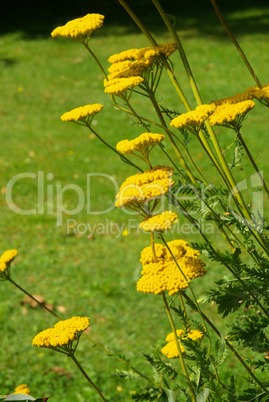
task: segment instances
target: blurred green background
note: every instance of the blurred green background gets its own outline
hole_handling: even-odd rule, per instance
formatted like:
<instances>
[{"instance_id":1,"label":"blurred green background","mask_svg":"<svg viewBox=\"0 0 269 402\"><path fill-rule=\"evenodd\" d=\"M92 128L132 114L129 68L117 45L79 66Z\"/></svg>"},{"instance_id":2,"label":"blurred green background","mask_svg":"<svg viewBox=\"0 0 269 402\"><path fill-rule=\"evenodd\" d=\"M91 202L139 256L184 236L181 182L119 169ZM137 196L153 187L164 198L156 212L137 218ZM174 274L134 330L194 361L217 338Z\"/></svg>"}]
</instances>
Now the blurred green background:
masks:
<instances>
[{"instance_id":1,"label":"blurred green background","mask_svg":"<svg viewBox=\"0 0 269 402\"><path fill-rule=\"evenodd\" d=\"M0 128L1 142L0 163L1 251L16 248L19 252L12 269L14 279L31 293L40 296L65 318L75 315L89 316L91 320L90 336L98 342L106 345L112 352L125 354L142 372L151 373L141 354L149 352L152 344L163 346L165 337L170 331L161 300L158 296L141 294L136 291L136 283L140 275L141 265L139 261L141 250L149 244L148 236L136 230L138 219L112 207L116 195L112 177L118 185L129 175L136 173L132 168L124 164L107 149L87 129L59 120L62 114L78 106L100 102L105 108L94 118L95 130L114 147L120 139L133 138L145 131L135 125L133 119L113 108L110 97L103 93L103 78L97 66L81 45L68 40L52 39L49 34L55 27L87 13L98 12L105 15L104 27L95 31L91 39L91 47L105 67L109 66L107 60L110 55L129 48L149 46L147 40L116 1L38 2L23 1L16 7L11 3L5 4L0 23L0 67L1 90L0 103L1 123ZM9 283L0 282L0 328L2 339L0 394L10 393L19 383L27 383L35 397L49 396L51 401L94 401L98 399L68 358L47 350L31 347L32 338L40 331L55 324L55 319L47 313L31 307L23 301L24 295ZM162 1L162 5L175 22L205 103L244 90L255 83L220 24L209 1L174 1ZM222 1L218 3L229 25L240 43L262 83L268 83L269 44L268 39L269 1ZM110 377L116 368L127 369L83 338L76 354L86 370L110 401L128 401L137 384ZM244 124L245 138L266 178L268 165L268 148L267 131L268 111L258 103ZM94 173L88 195L91 211L99 212L110 209L106 214L87 214L86 202L80 212L73 215L64 214L62 224L57 227L57 190L71 184L86 194L88 175ZM170 42L171 38L150 1L132 1L128 2L160 43ZM168 78L164 75L158 93L158 100L163 106L185 112ZM213 285L216 279L226 274L223 269L208 263L208 275L193 282L198 298ZM217 180L212 168L193 138L189 146L194 159L209 180ZM24 210L38 208L39 213L24 215L12 211L6 202L6 193L13 178L25 173L35 175L27 178L22 178L14 184L12 198L15 205ZM178 79L191 104L196 107L179 55L173 54L172 59ZM220 376L224 383L231 373L240 373L237 364L230 355ZM71 210L77 206L78 196L76 192L66 188L63 202L66 209ZM254 173L245 158L235 172L238 181ZM234 141L233 133L216 130L224 150ZM134 96L134 104L137 109L152 115L151 105ZM177 235L189 241L201 241L198 235L189 231ZM215 320L215 305L203 305L207 314ZM216 322L225 333L227 321L217 317ZM213 235L219 246L224 247L220 234L215 231ZM156 165L160 162L161 155L154 151L153 160ZM171 233L167 239L176 238ZM115 230L121 228L120 234Z\"/></svg>"}]
</instances>

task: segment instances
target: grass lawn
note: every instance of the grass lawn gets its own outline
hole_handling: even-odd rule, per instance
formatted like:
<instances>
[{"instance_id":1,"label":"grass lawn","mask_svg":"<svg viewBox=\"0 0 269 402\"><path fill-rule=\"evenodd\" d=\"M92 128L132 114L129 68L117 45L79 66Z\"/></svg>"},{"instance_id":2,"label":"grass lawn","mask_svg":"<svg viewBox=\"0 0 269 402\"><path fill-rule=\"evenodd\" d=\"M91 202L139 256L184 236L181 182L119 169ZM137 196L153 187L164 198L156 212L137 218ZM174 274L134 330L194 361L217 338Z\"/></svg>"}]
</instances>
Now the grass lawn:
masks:
<instances>
[{"instance_id":1,"label":"grass lawn","mask_svg":"<svg viewBox=\"0 0 269 402\"><path fill-rule=\"evenodd\" d=\"M57 313L67 318L77 315L90 317L91 323L90 337L108 348L116 354L124 354L138 369L152 375L148 364L143 362L143 353L149 353L152 345L163 346L165 337L170 331L161 298L136 292L136 283L141 274L140 251L149 244L149 236L137 230L138 218L113 207L116 189L127 176L136 173L132 167L124 164L88 130L60 120L62 114L78 106L100 102L105 108L94 118L95 130L109 143L114 146L122 139L131 139L144 132L128 115L114 109L109 96L103 92L103 78L94 62L81 45L68 40L53 39L43 32L40 38L15 29L0 35L1 123L0 130L1 140L0 165L1 251L18 248L18 256L13 265L13 278L32 294L44 297ZM0 282L0 328L2 339L0 394L9 394L18 384L27 383L35 397L49 396L51 401L94 401L99 399L69 359L51 351L31 346L32 339L38 332L53 325L57 321L50 315L23 303L24 295L9 283ZM205 103L242 91L255 84L231 42L217 23L213 10L208 7L208 19L202 24L197 13L184 19L177 16L176 23ZM227 12L226 17L260 80L264 85L269 81L266 69L269 59L269 45L267 29L257 29L269 24L269 7L253 7ZM116 369L127 369L124 365L95 347L86 339L82 339L76 356L110 401L128 401L137 384L112 377ZM149 46L141 32L125 23L113 25L110 18L108 26L94 32L90 44L105 68L109 66L107 60L110 55L131 48ZM245 138L266 178L268 174L269 158L267 131L268 110L257 104L244 125ZM168 77L164 75L157 98L162 105L181 112L185 111ZM199 297L213 286L216 279L225 275L224 269L208 262L207 279L197 279L194 288ZM198 144L192 139L189 146L193 158L208 179L214 181L216 176ZM175 73L191 104L195 107L195 101L178 55L174 53ZM221 376L224 384L232 370L240 389L239 368L236 361L230 355ZM172 41L160 22L151 27L159 44ZM248 178L254 173L245 158L235 172L237 179ZM85 197L83 207L75 214L57 214L61 195L63 212L76 209L78 204L78 187ZM233 133L217 130L223 150L233 142ZM138 110L151 116L153 112L146 102L134 97L134 105ZM202 241L196 233L168 234L168 240L178 237L191 241ZM18 178L13 187L13 210L7 204L5 195L13 177ZM220 247L226 247L219 233L215 229L213 236ZM225 334L227 321L217 317L215 321ZM209 317L214 317L215 305L204 305ZM36 212L28 215L14 212L15 207ZM152 159L157 166L162 156L157 150ZM167 141L166 146L169 153L172 149ZM17 175L28 173L22 178Z\"/></svg>"}]
</instances>

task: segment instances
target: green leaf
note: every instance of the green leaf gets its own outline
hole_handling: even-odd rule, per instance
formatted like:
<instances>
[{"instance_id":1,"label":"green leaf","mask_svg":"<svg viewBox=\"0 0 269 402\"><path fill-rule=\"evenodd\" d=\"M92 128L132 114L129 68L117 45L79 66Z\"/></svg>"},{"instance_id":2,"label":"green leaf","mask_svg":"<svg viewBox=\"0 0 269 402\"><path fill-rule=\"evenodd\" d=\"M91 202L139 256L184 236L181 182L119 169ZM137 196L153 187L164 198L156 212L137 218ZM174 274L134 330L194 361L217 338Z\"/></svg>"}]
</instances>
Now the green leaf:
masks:
<instances>
[{"instance_id":1,"label":"green leaf","mask_svg":"<svg viewBox=\"0 0 269 402\"><path fill-rule=\"evenodd\" d=\"M206 402L207 399L211 391L210 389L206 388L204 390L197 395L196 400L198 402Z\"/></svg>"},{"instance_id":2,"label":"green leaf","mask_svg":"<svg viewBox=\"0 0 269 402\"><path fill-rule=\"evenodd\" d=\"M170 389L167 389L163 388L160 397L158 399L159 402L176 402L176 395L174 391Z\"/></svg>"},{"instance_id":3,"label":"green leaf","mask_svg":"<svg viewBox=\"0 0 269 402\"><path fill-rule=\"evenodd\" d=\"M36 399L29 395L23 394L10 394L12 395L8 395L4 400L4 402L20 401L24 401L26 402L31 401L35 401Z\"/></svg>"}]
</instances>

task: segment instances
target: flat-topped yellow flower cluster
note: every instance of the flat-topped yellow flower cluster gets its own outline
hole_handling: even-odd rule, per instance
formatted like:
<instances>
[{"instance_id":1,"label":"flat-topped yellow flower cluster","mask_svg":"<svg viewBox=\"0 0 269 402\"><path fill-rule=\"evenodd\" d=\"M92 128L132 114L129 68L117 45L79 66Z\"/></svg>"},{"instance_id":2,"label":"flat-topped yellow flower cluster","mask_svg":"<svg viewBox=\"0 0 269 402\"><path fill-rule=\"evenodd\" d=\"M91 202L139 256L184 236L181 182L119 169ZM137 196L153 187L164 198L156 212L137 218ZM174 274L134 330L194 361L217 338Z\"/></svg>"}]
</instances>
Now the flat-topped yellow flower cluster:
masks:
<instances>
[{"instance_id":1,"label":"flat-topped yellow flower cluster","mask_svg":"<svg viewBox=\"0 0 269 402\"><path fill-rule=\"evenodd\" d=\"M209 118L210 125L214 126L215 125L223 125L231 123L235 121L238 116L245 116L250 110L254 108L255 104L252 100L246 100L241 102L233 103L223 103L218 106L217 107L215 111Z\"/></svg>"},{"instance_id":2,"label":"flat-topped yellow flower cluster","mask_svg":"<svg viewBox=\"0 0 269 402\"><path fill-rule=\"evenodd\" d=\"M68 22L64 25L58 27L52 31L51 36L54 37L65 37L69 38L74 39L83 43L87 41L94 30L103 26L103 21L105 17L103 15L96 13L91 13L93 14L88 14L81 18L74 19Z\"/></svg>"},{"instance_id":3,"label":"flat-topped yellow flower cluster","mask_svg":"<svg viewBox=\"0 0 269 402\"><path fill-rule=\"evenodd\" d=\"M161 166L156 166L155 168L148 170L143 173L134 175L127 178L123 184L122 184L116 197L117 199L115 205L118 207L140 208L145 202L149 202L167 193L174 184L172 177L173 173L173 169L169 167Z\"/></svg>"},{"instance_id":4,"label":"flat-topped yellow flower cluster","mask_svg":"<svg viewBox=\"0 0 269 402\"><path fill-rule=\"evenodd\" d=\"M111 56L108 60L112 65L107 69L110 73L106 79L104 80L105 92L110 94L117 95L121 94L129 88L133 88L144 82L143 72L149 67L162 55L168 57L177 49L176 44L172 43L162 44L155 47L146 47L139 49L130 49Z\"/></svg>"},{"instance_id":5,"label":"flat-topped yellow flower cluster","mask_svg":"<svg viewBox=\"0 0 269 402\"><path fill-rule=\"evenodd\" d=\"M128 140L128 139L118 142L117 147L116 145L117 150L123 154L133 154L134 152L138 152L147 157L149 153L155 145L160 143L161 142L162 142L165 137L164 135L156 133L143 133L138 137L132 140Z\"/></svg>"},{"instance_id":6,"label":"flat-topped yellow flower cluster","mask_svg":"<svg viewBox=\"0 0 269 402\"><path fill-rule=\"evenodd\" d=\"M140 223L139 228L147 232L163 232L166 230L171 229L171 224L178 219L178 218L177 214L171 211L166 211L162 213L145 219Z\"/></svg>"},{"instance_id":7,"label":"flat-topped yellow flower cluster","mask_svg":"<svg viewBox=\"0 0 269 402\"><path fill-rule=\"evenodd\" d=\"M64 121L84 121L86 122L89 117L93 116L99 112L103 107L103 105L96 103L95 104L87 105L83 106L73 109L70 111L65 113L61 116L61 120Z\"/></svg>"},{"instance_id":8,"label":"flat-topped yellow flower cluster","mask_svg":"<svg viewBox=\"0 0 269 402\"><path fill-rule=\"evenodd\" d=\"M83 331L85 331L89 326L89 322L90 322L88 317L73 317L66 320L60 321L54 325L54 328L50 328L43 331L36 335L32 342L34 346L52 348L67 346L71 346L73 340L78 340Z\"/></svg>"},{"instance_id":9,"label":"flat-topped yellow flower cluster","mask_svg":"<svg viewBox=\"0 0 269 402\"><path fill-rule=\"evenodd\" d=\"M167 290L170 296L188 287L190 280L206 274L205 263L199 259L199 252L188 246L186 241L182 240L175 240L167 243L176 260L180 268L180 270L174 261L168 249L161 244L157 243L155 245L155 257L151 247L147 247L142 251L140 260L143 266L143 268L141 272L142 276L137 283L137 290L146 293L152 293L158 295Z\"/></svg>"},{"instance_id":10,"label":"flat-topped yellow flower cluster","mask_svg":"<svg viewBox=\"0 0 269 402\"><path fill-rule=\"evenodd\" d=\"M177 347L175 339L174 334L172 331L166 338L167 343L161 350L162 353L170 359L179 357L179 353ZM176 331L177 333L178 342L180 347L182 353L186 352L184 347L179 340L181 339L184 340L190 339L194 341L195 341L202 338L204 333L198 330L190 330L187 334L186 336L182 336L185 332L181 329Z\"/></svg>"},{"instance_id":11,"label":"flat-topped yellow flower cluster","mask_svg":"<svg viewBox=\"0 0 269 402\"><path fill-rule=\"evenodd\" d=\"M201 105L196 107L196 109L180 115L171 121L170 125L177 128L191 128L196 131L197 127L199 129L203 122L207 119L209 115L213 113L216 108L217 107L213 104L208 104L210 105Z\"/></svg>"},{"instance_id":12,"label":"flat-topped yellow flower cluster","mask_svg":"<svg viewBox=\"0 0 269 402\"><path fill-rule=\"evenodd\" d=\"M30 390L27 386L27 384L23 384L19 385L19 386L15 388L15 393L14 391L13 395L16 394L21 394L30 395Z\"/></svg>"},{"instance_id":13,"label":"flat-topped yellow flower cluster","mask_svg":"<svg viewBox=\"0 0 269 402\"><path fill-rule=\"evenodd\" d=\"M8 250L3 253L0 258L0 272L4 272L10 265L11 263L17 255L18 253L16 249L10 249L12 250Z\"/></svg>"}]
</instances>

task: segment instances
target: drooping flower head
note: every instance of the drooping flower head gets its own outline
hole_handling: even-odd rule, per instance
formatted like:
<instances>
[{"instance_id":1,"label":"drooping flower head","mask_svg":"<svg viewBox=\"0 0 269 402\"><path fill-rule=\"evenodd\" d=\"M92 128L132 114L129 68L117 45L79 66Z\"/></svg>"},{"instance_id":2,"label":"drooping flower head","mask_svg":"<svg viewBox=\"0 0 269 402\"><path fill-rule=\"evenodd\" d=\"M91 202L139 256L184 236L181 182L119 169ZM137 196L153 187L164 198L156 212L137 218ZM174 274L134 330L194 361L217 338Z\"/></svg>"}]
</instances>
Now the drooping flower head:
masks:
<instances>
[{"instance_id":1,"label":"drooping flower head","mask_svg":"<svg viewBox=\"0 0 269 402\"><path fill-rule=\"evenodd\" d=\"M175 337L173 332L166 337L167 344L161 349L162 353L170 359L179 357L179 354L177 348ZM176 331L177 335L177 337L181 352L184 353L185 349L180 340L190 340L195 341L202 338L204 334L201 331L197 330L190 330L185 336L181 336L185 333L182 329Z\"/></svg>"},{"instance_id":2,"label":"drooping flower head","mask_svg":"<svg viewBox=\"0 0 269 402\"><path fill-rule=\"evenodd\" d=\"M134 175L127 178L123 184L122 184L116 197L117 199L115 205L120 208L121 207L127 207L131 209L139 210L141 207L143 205L161 197L162 195L167 193L174 183L173 179L171 178L173 174L173 169L169 167L162 166L158 166L154 168L149 170L148 170L143 173Z\"/></svg>"},{"instance_id":3,"label":"drooping flower head","mask_svg":"<svg viewBox=\"0 0 269 402\"><path fill-rule=\"evenodd\" d=\"M30 390L27 386L27 384L23 384L19 385L19 386L15 388L15 392L12 394L21 394L30 395Z\"/></svg>"},{"instance_id":4,"label":"drooping flower head","mask_svg":"<svg viewBox=\"0 0 269 402\"><path fill-rule=\"evenodd\" d=\"M196 133L207 118L213 113L216 108L217 107L213 104L208 104L210 105L203 105L197 106L195 110L182 114L173 119L170 123L171 127L182 128L186 128L190 130L191 132Z\"/></svg>"},{"instance_id":5,"label":"drooping flower head","mask_svg":"<svg viewBox=\"0 0 269 402\"><path fill-rule=\"evenodd\" d=\"M60 321L54 325L54 327L45 330L36 335L32 342L34 346L42 347L51 348L55 350L60 350L69 353L73 352L76 348L78 342L81 335L89 326L89 317L73 317L66 320ZM74 341L75 345L72 345Z\"/></svg>"},{"instance_id":6,"label":"drooping flower head","mask_svg":"<svg viewBox=\"0 0 269 402\"><path fill-rule=\"evenodd\" d=\"M170 296L188 287L188 283L193 279L206 274L205 263L199 259L199 252L188 246L186 241L182 240L175 240L167 243L180 268L178 268L169 251L164 245L155 242L155 255L153 255L152 247L147 247L142 251L140 260L143 266L143 268L141 272L142 276L137 283L137 291L159 295L166 291L167 291Z\"/></svg>"},{"instance_id":7,"label":"drooping flower head","mask_svg":"<svg viewBox=\"0 0 269 402\"><path fill-rule=\"evenodd\" d=\"M162 142L165 137L164 135L155 133L143 133L138 137L132 140L128 140L128 139L120 141L116 146L117 150L123 154L130 154L137 155L134 153L138 153L142 154L145 158L148 158L148 156L153 147L161 142Z\"/></svg>"},{"instance_id":8,"label":"drooping flower head","mask_svg":"<svg viewBox=\"0 0 269 402\"><path fill-rule=\"evenodd\" d=\"M214 112L209 118L210 125L214 126L215 125L222 125L227 127L231 127L235 125L240 126L245 116L248 112L254 108L255 104L252 100L246 100L241 102L233 103L223 103L218 106Z\"/></svg>"},{"instance_id":9,"label":"drooping flower head","mask_svg":"<svg viewBox=\"0 0 269 402\"><path fill-rule=\"evenodd\" d=\"M100 14L88 14L81 18L74 19L68 22L64 26L60 26L53 30L51 34L52 37L65 37L73 39L82 43L86 43L89 39L92 32L98 28L102 27L103 25L104 16Z\"/></svg>"},{"instance_id":10,"label":"drooping flower head","mask_svg":"<svg viewBox=\"0 0 269 402\"><path fill-rule=\"evenodd\" d=\"M90 124L90 123L93 118L103 107L103 105L97 103L95 104L87 105L76 108L70 111L65 113L61 116L61 120L64 121L71 121L75 122L79 121L84 123L86 124Z\"/></svg>"},{"instance_id":11,"label":"drooping flower head","mask_svg":"<svg viewBox=\"0 0 269 402\"><path fill-rule=\"evenodd\" d=\"M139 228L147 232L163 232L170 229L173 222L177 220L178 218L177 214L171 211L166 211L162 213L145 219L140 223Z\"/></svg>"}]
</instances>

